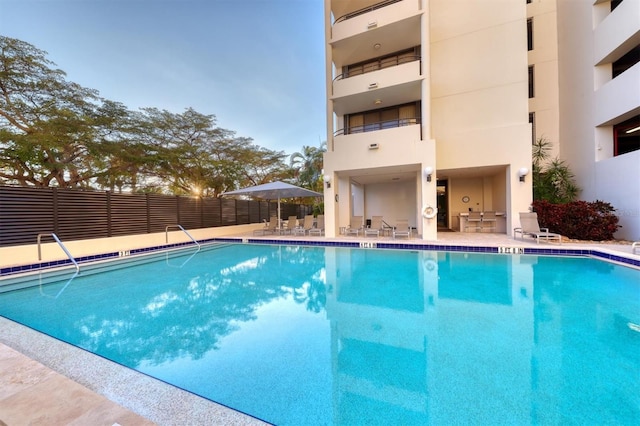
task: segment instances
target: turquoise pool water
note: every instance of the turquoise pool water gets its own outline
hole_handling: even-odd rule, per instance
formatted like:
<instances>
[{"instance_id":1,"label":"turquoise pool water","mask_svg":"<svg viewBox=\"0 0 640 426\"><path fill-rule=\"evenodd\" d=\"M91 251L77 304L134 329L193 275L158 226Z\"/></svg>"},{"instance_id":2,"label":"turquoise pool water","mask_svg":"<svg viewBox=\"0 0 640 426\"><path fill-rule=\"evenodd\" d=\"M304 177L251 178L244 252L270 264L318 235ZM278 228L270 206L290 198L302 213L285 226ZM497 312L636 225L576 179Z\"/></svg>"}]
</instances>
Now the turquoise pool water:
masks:
<instances>
[{"instance_id":1,"label":"turquoise pool water","mask_svg":"<svg viewBox=\"0 0 640 426\"><path fill-rule=\"evenodd\" d=\"M279 425L435 424L637 424L640 417L640 271L588 258L385 250L238 244L198 252L174 253L152 262L92 275L84 273L74 279L0 294L0 315L240 411Z\"/></svg>"}]
</instances>

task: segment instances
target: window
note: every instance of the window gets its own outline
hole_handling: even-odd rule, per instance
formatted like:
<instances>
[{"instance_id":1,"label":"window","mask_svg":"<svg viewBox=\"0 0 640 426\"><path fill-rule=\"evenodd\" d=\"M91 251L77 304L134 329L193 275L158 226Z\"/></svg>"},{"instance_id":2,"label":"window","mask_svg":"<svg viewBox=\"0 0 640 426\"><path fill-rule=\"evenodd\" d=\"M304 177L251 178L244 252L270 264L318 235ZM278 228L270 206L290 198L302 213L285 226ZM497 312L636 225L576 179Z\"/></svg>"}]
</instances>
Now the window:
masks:
<instances>
[{"instance_id":1,"label":"window","mask_svg":"<svg viewBox=\"0 0 640 426\"><path fill-rule=\"evenodd\" d=\"M532 24L533 19L529 18L528 20L527 18L527 43L528 51L534 50L533 49L533 22Z\"/></svg>"},{"instance_id":2,"label":"window","mask_svg":"<svg viewBox=\"0 0 640 426\"><path fill-rule=\"evenodd\" d=\"M529 115L529 123L531 124L532 134L532 144L535 143L536 139L535 117L535 112L530 112Z\"/></svg>"},{"instance_id":3,"label":"window","mask_svg":"<svg viewBox=\"0 0 640 426\"><path fill-rule=\"evenodd\" d=\"M351 114L345 116L345 130L343 134L349 134L366 132L399 127L420 123L420 102L414 102L408 104Z\"/></svg>"},{"instance_id":4,"label":"window","mask_svg":"<svg viewBox=\"0 0 640 426\"><path fill-rule=\"evenodd\" d=\"M632 49L619 59L612 63L612 78L614 78L621 74L625 71L633 66L640 61L640 45L639 45Z\"/></svg>"},{"instance_id":5,"label":"window","mask_svg":"<svg viewBox=\"0 0 640 426\"><path fill-rule=\"evenodd\" d=\"M533 0L526 0L526 4L530 4L532 1Z\"/></svg>"},{"instance_id":6,"label":"window","mask_svg":"<svg viewBox=\"0 0 640 426\"><path fill-rule=\"evenodd\" d=\"M528 69L528 97L530 98L534 98L534 66L529 66Z\"/></svg>"},{"instance_id":7,"label":"window","mask_svg":"<svg viewBox=\"0 0 640 426\"><path fill-rule=\"evenodd\" d=\"M635 151L640 150L640 115L636 115L635 117L618 124L614 125L613 132L614 130L614 155L620 155Z\"/></svg>"}]
</instances>

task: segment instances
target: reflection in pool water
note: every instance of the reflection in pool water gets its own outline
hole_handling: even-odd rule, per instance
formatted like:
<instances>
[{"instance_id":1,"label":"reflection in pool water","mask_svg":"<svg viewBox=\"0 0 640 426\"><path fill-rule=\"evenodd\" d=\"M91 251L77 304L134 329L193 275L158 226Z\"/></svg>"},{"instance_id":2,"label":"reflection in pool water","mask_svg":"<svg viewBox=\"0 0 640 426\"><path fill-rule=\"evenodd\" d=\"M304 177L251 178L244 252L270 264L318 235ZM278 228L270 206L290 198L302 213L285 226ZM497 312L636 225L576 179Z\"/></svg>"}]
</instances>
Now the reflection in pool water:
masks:
<instances>
[{"instance_id":1,"label":"reflection in pool water","mask_svg":"<svg viewBox=\"0 0 640 426\"><path fill-rule=\"evenodd\" d=\"M171 255L166 259L92 275L81 275L73 280L6 293L0 296L0 314L70 343L233 408L277 424L413 424L632 423L640 417L640 332L633 327L640 325L640 271L591 259L434 252L348 249L344 248L249 245L245 244Z\"/></svg>"}]
</instances>

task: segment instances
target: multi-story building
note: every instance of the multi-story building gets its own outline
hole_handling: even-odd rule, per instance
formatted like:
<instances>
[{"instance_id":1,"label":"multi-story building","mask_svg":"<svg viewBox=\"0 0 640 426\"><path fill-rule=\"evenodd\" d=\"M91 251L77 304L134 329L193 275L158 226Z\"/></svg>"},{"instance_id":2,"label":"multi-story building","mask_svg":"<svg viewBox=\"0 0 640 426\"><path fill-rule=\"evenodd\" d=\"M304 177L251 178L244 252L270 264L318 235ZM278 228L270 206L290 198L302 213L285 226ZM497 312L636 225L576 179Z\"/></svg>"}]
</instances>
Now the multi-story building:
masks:
<instances>
[{"instance_id":1,"label":"multi-story building","mask_svg":"<svg viewBox=\"0 0 640 426\"><path fill-rule=\"evenodd\" d=\"M577 183L582 190L580 198L587 201L602 200L610 203L616 208L621 227L615 237L640 241L640 0L584 0L576 1L554 0L557 8L559 113L558 118L559 158L567 163L575 174ZM538 34L535 21L533 27L534 36L544 40L545 34ZM534 10L536 0L527 7ZM543 3L551 0L537 0ZM537 131L543 130L536 126Z\"/></svg>"},{"instance_id":2,"label":"multi-story building","mask_svg":"<svg viewBox=\"0 0 640 426\"><path fill-rule=\"evenodd\" d=\"M497 231L509 234L518 223L518 212L527 211L532 200L531 177L527 174L531 167L531 128L528 120L527 29L526 1L502 0L482 1L456 0L325 0L327 99L327 152L324 159L325 187L325 223L327 236L334 236L350 223L351 216L383 216L385 222L393 226L397 220L406 219L423 239L437 239L438 229L464 229L465 215L472 211L495 211L499 213Z\"/></svg>"},{"instance_id":3,"label":"multi-story building","mask_svg":"<svg viewBox=\"0 0 640 426\"><path fill-rule=\"evenodd\" d=\"M334 235L350 223L350 216L383 216L392 226L397 219L407 219L424 239L436 239L438 229L464 229L464 216L471 210L500 212L497 231L509 234L518 223L518 212L528 210L531 199L531 179L522 173L531 168L531 141L541 137L551 143L550 157L565 161L576 176L581 200L610 202L616 209L622 226L616 237L640 240L640 0L493 0L489 2L466 0L325 0L328 148L325 158L325 210L327 235Z\"/></svg>"}]
</instances>

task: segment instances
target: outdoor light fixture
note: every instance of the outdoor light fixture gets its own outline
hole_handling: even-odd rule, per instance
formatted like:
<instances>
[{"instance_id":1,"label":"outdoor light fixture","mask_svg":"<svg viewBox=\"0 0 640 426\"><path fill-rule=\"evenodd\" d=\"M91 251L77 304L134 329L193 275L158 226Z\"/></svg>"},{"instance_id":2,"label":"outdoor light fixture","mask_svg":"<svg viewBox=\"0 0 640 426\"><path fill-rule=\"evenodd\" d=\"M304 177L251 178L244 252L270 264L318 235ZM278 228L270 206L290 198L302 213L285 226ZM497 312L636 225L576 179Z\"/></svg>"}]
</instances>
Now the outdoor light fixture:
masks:
<instances>
[{"instance_id":1,"label":"outdoor light fixture","mask_svg":"<svg viewBox=\"0 0 640 426\"><path fill-rule=\"evenodd\" d=\"M327 184L327 188L330 188L331 186L331 176L327 174L328 175L324 175L323 180L324 178L324 182Z\"/></svg>"},{"instance_id":2,"label":"outdoor light fixture","mask_svg":"<svg viewBox=\"0 0 640 426\"><path fill-rule=\"evenodd\" d=\"M528 168L524 167L523 167L518 170L518 174L520 182L525 182L525 177L529 172Z\"/></svg>"},{"instance_id":3,"label":"outdoor light fixture","mask_svg":"<svg viewBox=\"0 0 640 426\"><path fill-rule=\"evenodd\" d=\"M429 166L424 169L424 173L426 177L427 182L431 182L432 178L433 171L434 171L432 167Z\"/></svg>"}]
</instances>

